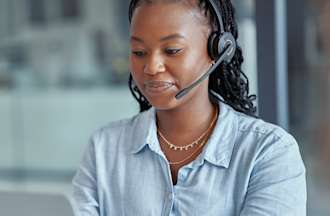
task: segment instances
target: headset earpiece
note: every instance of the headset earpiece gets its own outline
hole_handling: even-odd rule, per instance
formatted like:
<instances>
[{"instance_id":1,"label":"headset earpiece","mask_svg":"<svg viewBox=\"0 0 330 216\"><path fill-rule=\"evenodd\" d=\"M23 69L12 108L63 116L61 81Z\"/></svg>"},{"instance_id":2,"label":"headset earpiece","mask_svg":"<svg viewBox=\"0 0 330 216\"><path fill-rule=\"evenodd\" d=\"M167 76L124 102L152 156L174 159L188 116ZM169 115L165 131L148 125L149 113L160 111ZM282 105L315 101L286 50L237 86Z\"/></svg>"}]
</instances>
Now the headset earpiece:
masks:
<instances>
[{"instance_id":1,"label":"headset earpiece","mask_svg":"<svg viewBox=\"0 0 330 216\"><path fill-rule=\"evenodd\" d=\"M220 32L212 32L208 39L208 53L212 60L216 60L219 53L218 52L219 33Z\"/></svg>"},{"instance_id":2,"label":"headset earpiece","mask_svg":"<svg viewBox=\"0 0 330 216\"><path fill-rule=\"evenodd\" d=\"M221 35L218 46L219 54L225 54L224 61L228 63L231 61L235 53L236 49L236 43L235 39L232 34L228 32L225 32ZM224 52L226 53L223 53Z\"/></svg>"},{"instance_id":3,"label":"headset earpiece","mask_svg":"<svg viewBox=\"0 0 330 216\"><path fill-rule=\"evenodd\" d=\"M216 60L218 59L220 55L225 54L223 61L229 63L232 59L235 53L236 47L236 43L234 38L232 34L228 32L221 33L217 32L212 32L208 40L208 53L212 60ZM222 53L225 51L227 53Z\"/></svg>"}]
</instances>

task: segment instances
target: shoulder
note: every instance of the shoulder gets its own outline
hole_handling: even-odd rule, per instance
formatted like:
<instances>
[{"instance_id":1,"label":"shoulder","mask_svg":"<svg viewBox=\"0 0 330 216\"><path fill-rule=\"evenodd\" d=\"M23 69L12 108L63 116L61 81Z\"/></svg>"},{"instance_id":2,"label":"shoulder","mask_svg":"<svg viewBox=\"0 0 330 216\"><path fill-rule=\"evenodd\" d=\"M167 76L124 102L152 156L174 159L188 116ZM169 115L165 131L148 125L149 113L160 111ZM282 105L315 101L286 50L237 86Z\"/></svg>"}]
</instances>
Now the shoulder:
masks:
<instances>
[{"instance_id":1,"label":"shoulder","mask_svg":"<svg viewBox=\"0 0 330 216\"><path fill-rule=\"evenodd\" d=\"M288 149L293 150L300 156L299 147L295 138L291 134L281 127L277 125L270 123L258 118L252 117L236 111L232 109L232 111L236 118L237 129L236 142L235 144L238 148L243 149L248 152L259 158L266 157L277 152L284 152L288 150Z\"/></svg>"},{"instance_id":2,"label":"shoulder","mask_svg":"<svg viewBox=\"0 0 330 216\"><path fill-rule=\"evenodd\" d=\"M150 110L140 113L137 114L129 118L127 118L111 122L97 129L94 133L95 134L101 135L112 134L120 133L122 131L129 130L136 127L137 126L144 123L147 119L149 114Z\"/></svg>"},{"instance_id":3,"label":"shoulder","mask_svg":"<svg viewBox=\"0 0 330 216\"><path fill-rule=\"evenodd\" d=\"M265 121L263 119L252 117L242 113L235 111L234 111L237 118L238 127L238 131L243 134L251 134L255 136L256 138L260 137L271 136L273 139L278 140L285 139L289 139L293 142L293 136L286 131L286 130L279 126Z\"/></svg>"},{"instance_id":4,"label":"shoulder","mask_svg":"<svg viewBox=\"0 0 330 216\"><path fill-rule=\"evenodd\" d=\"M236 135L234 143L234 150L232 159L233 165L239 167L241 172L247 172L249 177L256 176L256 182L274 181L277 179L279 182L285 179L293 179L299 175L299 182L303 185L305 173L305 166L301 156L299 146L295 138L291 134L281 127L257 118L252 117L236 111L232 110L236 124ZM258 177L263 176L262 179Z\"/></svg>"},{"instance_id":5,"label":"shoulder","mask_svg":"<svg viewBox=\"0 0 330 216\"><path fill-rule=\"evenodd\" d=\"M143 133L145 129L150 116L150 110L135 115L131 117L111 122L99 128L93 132L91 137L91 141L97 149L102 149L112 147L110 148L115 148L124 143L127 148L130 142L137 136Z\"/></svg>"},{"instance_id":6,"label":"shoulder","mask_svg":"<svg viewBox=\"0 0 330 216\"><path fill-rule=\"evenodd\" d=\"M284 129L276 125L267 122L261 119L254 118L238 112L232 111L236 117L237 125L234 156L232 162L232 167L238 167L237 172L241 177L242 184L247 191L245 205L242 211L244 215L253 215L257 208L270 213L276 204L277 208L277 212L287 213L291 215L304 215L306 203L306 170L300 153L298 144L293 136Z\"/></svg>"}]
</instances>

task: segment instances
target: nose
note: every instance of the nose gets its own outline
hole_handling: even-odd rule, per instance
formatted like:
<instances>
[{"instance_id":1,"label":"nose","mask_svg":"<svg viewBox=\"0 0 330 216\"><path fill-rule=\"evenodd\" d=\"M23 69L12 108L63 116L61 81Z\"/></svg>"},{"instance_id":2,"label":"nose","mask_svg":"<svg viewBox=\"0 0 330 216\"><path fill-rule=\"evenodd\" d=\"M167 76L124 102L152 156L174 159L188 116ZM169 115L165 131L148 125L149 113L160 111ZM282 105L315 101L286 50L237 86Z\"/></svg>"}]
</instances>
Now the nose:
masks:
<instances>
[{"instance_id":1,"label":"nose","mask_svg":"<svg viewBox=\"0 0 330 216\"><path fill-rule=\"evenodd\" d=\"M144 73L151 75L156 75L158 73L164 72L166 70L163 58L160 56L156 54L152 55L151 55L146 63L145 67L144 68Z\"/></svg>"}]
</instances>

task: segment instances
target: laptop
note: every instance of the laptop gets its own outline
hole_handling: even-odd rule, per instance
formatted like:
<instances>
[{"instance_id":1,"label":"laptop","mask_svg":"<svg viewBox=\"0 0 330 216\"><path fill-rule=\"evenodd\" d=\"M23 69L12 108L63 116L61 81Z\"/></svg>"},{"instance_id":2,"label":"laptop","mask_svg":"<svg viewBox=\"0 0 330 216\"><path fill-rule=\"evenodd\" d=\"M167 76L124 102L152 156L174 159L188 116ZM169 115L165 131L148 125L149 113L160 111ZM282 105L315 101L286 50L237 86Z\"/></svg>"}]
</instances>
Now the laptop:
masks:
<instances>
[{"instance_id":1,"label":"laptop","mask_svg":"<svg viewBox=\"0 0 330 216\"><path fill-rule=\"evenodd\" d=\"M62 194L52 194L40 193L28 192L6 191L0 191L0 215L3 216L74 216L74 211L69 198Z\"/></svg>"}]
</instances>

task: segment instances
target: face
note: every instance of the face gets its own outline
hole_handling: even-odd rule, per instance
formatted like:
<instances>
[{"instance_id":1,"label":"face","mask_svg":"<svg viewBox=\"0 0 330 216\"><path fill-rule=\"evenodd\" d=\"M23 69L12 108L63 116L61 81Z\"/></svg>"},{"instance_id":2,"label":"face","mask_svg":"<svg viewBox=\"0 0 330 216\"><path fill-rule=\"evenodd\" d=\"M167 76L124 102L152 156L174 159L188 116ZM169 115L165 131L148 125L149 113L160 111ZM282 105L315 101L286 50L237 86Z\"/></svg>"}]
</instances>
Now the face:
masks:
<instances>
[{"instance_id":1,"label":"face","mask_svg":"<svg viewBox=\"0 0 330 216\"><path fill-rule=\"evenodd\" d=\"M191 91L181 99L177 100L175 96L180 90L193 82L211 66L212 62L207 52L207 41L210 29L197 5L190 5L181 2L173 3L166 3L154 3L148 4L144 3L135 9L132 19L130 30L131 37L130 44L131 49L130 56L130 71L137 86L141 92L156 109L171 109L186 104L199 103L208 100L208 79Z\"/></svg>"}]
</instances>

